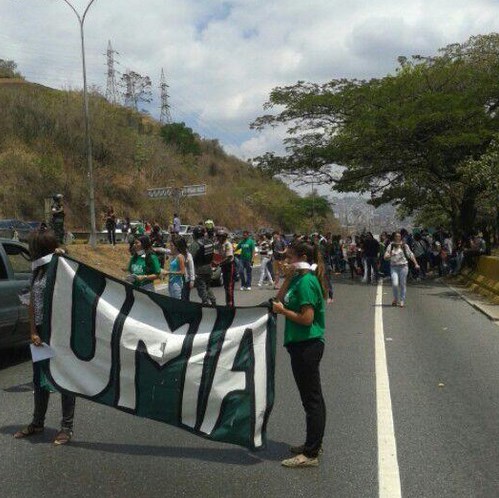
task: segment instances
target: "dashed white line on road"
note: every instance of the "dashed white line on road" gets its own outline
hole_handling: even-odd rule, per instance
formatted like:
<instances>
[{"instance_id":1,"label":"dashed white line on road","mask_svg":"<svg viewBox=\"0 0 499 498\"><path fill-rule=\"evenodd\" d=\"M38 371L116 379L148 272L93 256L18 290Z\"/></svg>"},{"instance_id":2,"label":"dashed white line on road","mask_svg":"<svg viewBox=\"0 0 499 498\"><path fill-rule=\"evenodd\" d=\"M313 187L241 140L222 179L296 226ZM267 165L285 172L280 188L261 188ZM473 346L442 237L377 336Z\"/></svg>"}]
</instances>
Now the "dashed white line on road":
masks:
<instances>
[{"instance_id":1,"label":"dashed white line on road","mask_svg":"<svg viewBox=\"0 0 499 498\"><path fill-rule=\"evenodd\" d=\"M375 313L375 360L376 382L377 428L378 450L378 470L379 498L401 498L401 488L394 427L388 370L385 346L383 320L383 301L382 282L377 286Z\"/></svg>"}]
</instances>

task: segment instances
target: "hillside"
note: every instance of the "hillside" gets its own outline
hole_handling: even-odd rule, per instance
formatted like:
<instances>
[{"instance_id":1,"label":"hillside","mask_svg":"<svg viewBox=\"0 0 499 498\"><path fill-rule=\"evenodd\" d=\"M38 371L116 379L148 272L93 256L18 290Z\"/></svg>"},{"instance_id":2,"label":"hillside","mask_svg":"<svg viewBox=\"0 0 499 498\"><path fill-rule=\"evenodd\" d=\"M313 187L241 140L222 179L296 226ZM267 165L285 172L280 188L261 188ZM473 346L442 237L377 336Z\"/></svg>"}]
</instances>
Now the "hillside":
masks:
<instances>
[{"instance_id":1,"label":"hillside","mask_svg":"<svg viewBox=\"0 0 499 498\"><path fill-rule=\"evenodd\" d=\"M149 116L121 106L109 104L99 93L92 93L90 100L96 207L99 226L106 206L112 205L118 216L145 219L165 225L172 219L173 206L170 200L150 200L145 196L146 188L207 183L207 196L184 199L180 213L183 222L192 224L208 217L232 229L270 227L292 230L311 230L313 226L308 202L289 189L285 184L266 175L242 161L225 153L217 141L195 138L199 145L200 155L182 154L176 146L166 143L161 134L161 125ZM43 219L44 198L59 192L65 195L68 228L75 229L89 227L84 127L81 92L56 90L16 79L0 79L0 166L2 173L0 188L0 218ZM331 213L323 212L316 216L316 225L324 229L336 230L337 224Z\"/></svg>"}]
</instances>

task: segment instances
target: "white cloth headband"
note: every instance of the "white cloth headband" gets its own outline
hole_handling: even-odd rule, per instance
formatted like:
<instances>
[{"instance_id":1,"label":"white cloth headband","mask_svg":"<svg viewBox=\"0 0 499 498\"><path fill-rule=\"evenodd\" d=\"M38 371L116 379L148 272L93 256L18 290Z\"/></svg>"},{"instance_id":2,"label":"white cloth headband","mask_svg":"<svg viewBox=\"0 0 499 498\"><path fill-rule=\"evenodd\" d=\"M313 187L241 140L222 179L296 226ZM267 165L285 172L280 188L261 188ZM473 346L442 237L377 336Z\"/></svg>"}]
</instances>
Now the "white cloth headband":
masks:
<instances>
[{"instance_id":1,"label":"white cloth headband","mask_svg":"<svg viewBox=\"0 0 499 498\"><path fill-rule=\"evenodd\" d=\"M293 264L296 269L302 270L306 270L310 271L315 272L317 268L317 264L313 263L315 264L310 265L309 263L305 262L298 262Z\"/></svg>"},{"instance_id":2,"label":"white cloth headband","mask_svg":"<svg viewBox=\"0 0 499 498\"><path fill-rule=\"evenodd\" d=\"M53 254L49 254L36 260L32 262L32 271L41 266L43 266L49 263L50 263L51 260L53 256Z\"/></svg>"}]
</instances>

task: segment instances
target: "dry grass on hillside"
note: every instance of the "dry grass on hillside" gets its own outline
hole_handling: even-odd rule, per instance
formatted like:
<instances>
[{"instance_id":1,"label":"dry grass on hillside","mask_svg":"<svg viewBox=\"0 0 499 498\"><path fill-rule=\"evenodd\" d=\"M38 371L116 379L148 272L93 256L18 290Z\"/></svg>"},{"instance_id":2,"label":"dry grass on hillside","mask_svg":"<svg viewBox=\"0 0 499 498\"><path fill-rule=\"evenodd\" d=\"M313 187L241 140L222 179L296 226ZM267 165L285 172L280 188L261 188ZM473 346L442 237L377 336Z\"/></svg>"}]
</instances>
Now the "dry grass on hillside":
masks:
<instances>
[{"instance_id":1,"label":"dry grass on hillside","mask_svg":"<svg viewBox=\"0 0 499 498\"><path fill-rule=\"evenodd\" d=\"M67 247L67 254L71 257L116 278L122 279L127 274L121 270L127 266L130 256L128 250L128 244L117 244L114 248L110 245L99 244L95 249L86 244L74 244Z\"/></svg>"}]
</instances>

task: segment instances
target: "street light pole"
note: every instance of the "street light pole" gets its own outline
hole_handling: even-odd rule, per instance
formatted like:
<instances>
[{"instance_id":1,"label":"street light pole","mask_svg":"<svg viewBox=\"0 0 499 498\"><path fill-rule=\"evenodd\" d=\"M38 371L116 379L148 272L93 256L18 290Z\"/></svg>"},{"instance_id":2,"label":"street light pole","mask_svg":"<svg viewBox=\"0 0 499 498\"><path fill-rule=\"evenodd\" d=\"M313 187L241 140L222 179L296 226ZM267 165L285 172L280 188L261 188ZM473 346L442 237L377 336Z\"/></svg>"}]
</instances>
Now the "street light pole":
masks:
<instances>
[{"instance_id":1,"label":"street light pole","mask_svg":"<svg viewBox=\"0 0 499 498\"><path fill-rule=\"evenodd\" d=\"M63 0L74 12L78 20L80 26L81 44L82 57L83 79L84 107L85 124L86 144L87 159L89 190L89 202L91 229L89 243L93 249L96 247L97 240L96 231L95 203L93 175L92 148L90 133L90 129L89 108L87 86L86 69L85 57L84 34L84 23L87 12L95 0L91 0L87 6L82 16L77 11L71 3L67 0Z\"/></svg>"}]
</instances>

